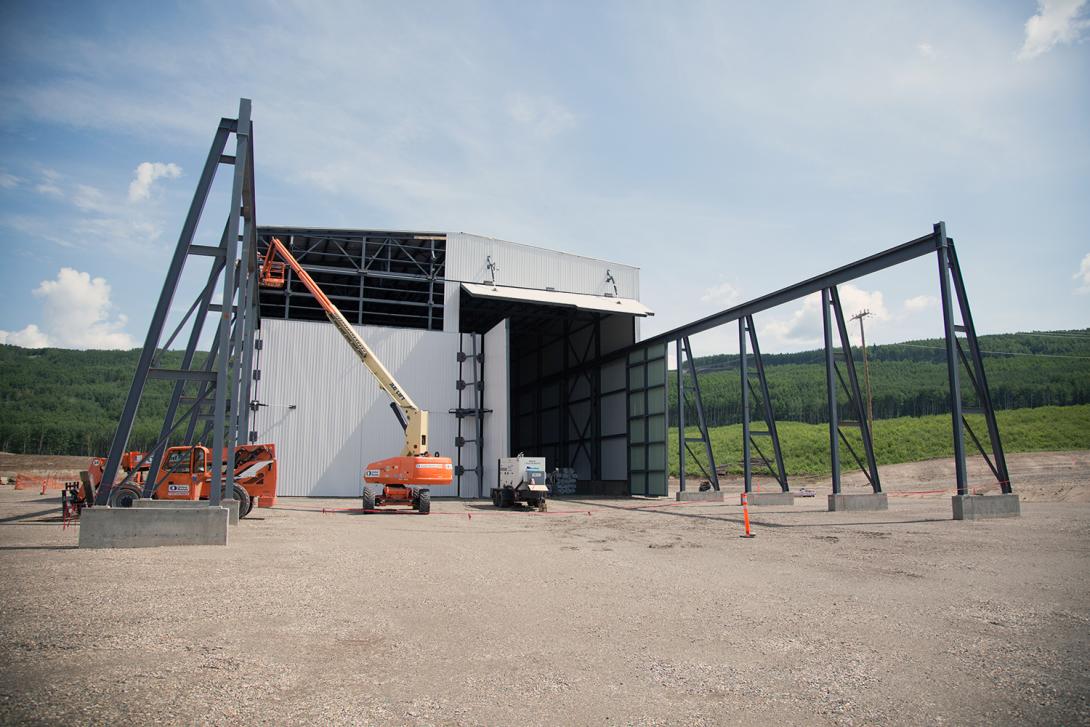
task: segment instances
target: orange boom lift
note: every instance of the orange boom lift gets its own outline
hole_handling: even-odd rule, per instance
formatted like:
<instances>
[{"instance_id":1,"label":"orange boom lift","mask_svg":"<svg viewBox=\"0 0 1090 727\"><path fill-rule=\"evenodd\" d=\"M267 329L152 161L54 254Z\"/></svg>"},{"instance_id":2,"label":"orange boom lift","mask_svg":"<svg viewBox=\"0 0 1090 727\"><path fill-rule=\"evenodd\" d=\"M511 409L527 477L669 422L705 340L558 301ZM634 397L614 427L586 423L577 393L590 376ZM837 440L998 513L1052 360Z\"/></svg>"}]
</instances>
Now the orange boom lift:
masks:
<instances>
[{"instance_id":1,"label":"orange boom lift","mask_svg":"<svg viewBox=\"0 0 1090 727\"><path fill-rule=\"evenodd\" d=\"M262 263L260 282L262 286L280 288L285 285L285 265L290 266L293 272L322 307L329 319L391 399L391 407L405 432L405 442L401 455L370 463L364 472L363 507L366 512L379 506L395 504L409 505L423 514L430 512L430 491L426 486L450 485L454 476L451 458L428 454L428 412L417 406L336 307L278 238L273 237ZM380 493L367 487L366 483L383 485Z\"/></svg>"}]
</instances>

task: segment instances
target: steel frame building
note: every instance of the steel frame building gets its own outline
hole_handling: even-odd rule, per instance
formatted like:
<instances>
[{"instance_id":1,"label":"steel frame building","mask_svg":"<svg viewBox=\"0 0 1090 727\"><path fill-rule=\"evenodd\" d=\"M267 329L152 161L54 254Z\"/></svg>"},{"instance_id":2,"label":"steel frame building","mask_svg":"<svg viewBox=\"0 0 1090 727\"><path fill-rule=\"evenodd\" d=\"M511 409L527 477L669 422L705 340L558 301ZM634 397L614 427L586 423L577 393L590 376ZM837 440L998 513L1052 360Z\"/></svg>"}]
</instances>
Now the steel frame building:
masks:
<instances>
[{"instance_id":1,"label":"steel frame building","mask_svg":"<svg viewBox=\"0 0 1090 727\"><path fill-rule=\"evenodd\" d=\"M212 441L214 457L243 441L272 438L278 446L284 494L358 494L360 464L393 451L400 435L388 422L375 422L375 389L308 295L290 278L282 291L260 290L257 260L272 237L280 238L403 382L433 413L433 442L457 458L457 483L449 494L475 498L486 494L497 458L521 451L548 458L551 466L574 466L592 491L658 496L668 494L667 347L676 347L679 454L691 453L715 490L719 482L689 337L728 323L739 325L745 489L751 491L754 465L767 468L785 493L789 484L753 315L814 293L821 294L833 491L841 492L842 451L863 470L874 493L883 491L837 286L925 255L936 255L943 316L958 494L968 494L965 435L984 457L1004 494L1012 490L962 274L952 239L941 221L925 236L642 341L637 318L652 313L638 302L639 274L636 268L460 233L257 227L250 101L242 99L238 118L220 120L157 304L104 471L103 483L113 482L148 380L165 379L175 382L158 441L148 454L153 484L167 445ZM194 234L220 166L234 168L229 213L218 247L194 244ZM186 264L210 260L205 284L169 336L165 324ZM231 468L214 467L211 505L231 488ZM185 340L180 368L160 368L161 352ZM196 346L209 327L216 332L208 356L199 357ZM686 436L686 408L695 411L698 437ZM962 402L961 376L967 376L976 401ZM95 504L107 503L110 485L102 485ZM974 413L984 417L979 432L967 417ZM686 489L685 456L681 456L681 489ZM218 288L223 304L212 302Z\"/></svg>"}]
</instances>

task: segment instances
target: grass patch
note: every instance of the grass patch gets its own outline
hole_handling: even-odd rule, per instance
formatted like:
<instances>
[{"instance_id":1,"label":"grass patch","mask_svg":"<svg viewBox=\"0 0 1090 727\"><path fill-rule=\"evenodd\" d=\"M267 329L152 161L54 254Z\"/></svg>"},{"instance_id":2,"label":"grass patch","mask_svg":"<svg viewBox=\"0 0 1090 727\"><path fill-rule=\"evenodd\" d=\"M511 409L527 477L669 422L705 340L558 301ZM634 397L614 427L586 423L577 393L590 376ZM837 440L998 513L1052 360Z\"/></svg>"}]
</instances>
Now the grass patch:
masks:
<instances>
[{"instance_id":1,"label":"grass patch","mask_svg":"<svg viewBox=\"0 0 1090 727\"><path fill-rule=\"evenodd\" d=\"M996 412L1004 452L1056 451L1090 449L1090 405L1017 409ZM953 456L952 429L949 415L876 420L874 424L875 453L879 466ZM804 474L825 475L831 472L828 425L784 421L777 424L788 475ZM742 473L741 424L710 428L715 461L732 473ZM678 473L677 428L670 428L668 444L671 474ZM970 415L968 421L983 443L987 443L987 431L982 415ZM769 437L757 437L757 444L771 461L773 454ZM842 469L857 469L854 460L841 444ZM849 440L862 458L863 452L860 435L857 431L848 431ZM700 473L691 454L686 463L687 473ZM966 435L967 453L972 454L977 451ZM701 445L692 443L693 449L704 459ZM698 436L697 428L688 427L688 437ZM764 422L754 422L753 430L764 430Z\"/></svg>"}]
</instances>

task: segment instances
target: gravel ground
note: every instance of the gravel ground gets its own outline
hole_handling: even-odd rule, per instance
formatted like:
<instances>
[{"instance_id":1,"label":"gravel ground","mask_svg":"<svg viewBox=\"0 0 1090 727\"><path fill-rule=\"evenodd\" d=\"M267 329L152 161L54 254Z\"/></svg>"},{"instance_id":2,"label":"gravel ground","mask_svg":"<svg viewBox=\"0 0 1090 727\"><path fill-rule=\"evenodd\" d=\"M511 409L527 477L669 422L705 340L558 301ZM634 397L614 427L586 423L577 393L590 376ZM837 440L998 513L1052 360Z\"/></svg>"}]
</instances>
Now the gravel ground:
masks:
<instances>
[{"instance_id":1,"label":"gravel ground","mask_svg":"<svg viewBox=\"0 0 1090 727\"><path fill-rule=\"evenodd\" d=\"M1024 503L1021 519L954 523L948 496L892 496L888 513L827 513L821 483L818 496L789 507L752 509L755 539L742 539L737 495L712 505L634 499L553 501L548 514L494 510L488 502L437 501L432 515L323 513L321 506L344 508L355 502L289 499L232 529L230 548L176 547L121 551L79 551L76 528L61 529L57 497L0 487L0 723L157 724L800 724L1090 724L1090 503L1080 496ZM1085 453L1024 462L1026 480L1090 489Z\"/></svg>"}]
</instances>

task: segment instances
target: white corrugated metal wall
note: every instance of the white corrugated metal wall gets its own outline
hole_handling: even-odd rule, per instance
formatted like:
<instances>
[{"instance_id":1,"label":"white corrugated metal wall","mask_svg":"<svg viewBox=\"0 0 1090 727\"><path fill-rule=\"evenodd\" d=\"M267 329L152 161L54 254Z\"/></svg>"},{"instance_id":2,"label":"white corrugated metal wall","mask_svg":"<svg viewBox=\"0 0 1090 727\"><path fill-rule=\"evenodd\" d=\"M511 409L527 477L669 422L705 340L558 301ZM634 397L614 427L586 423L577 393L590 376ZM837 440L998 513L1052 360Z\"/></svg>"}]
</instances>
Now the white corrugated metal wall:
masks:
<instances>
[{"instance_id":1,"label":"white corrugated metal wall","mask_svg":"<svg viewBox=\"0 0 1090 727\"><path fill-rule=\"evenodd\" d=\"M639 268L465 233L449 233L447 237L446 279L479 283L492 280L486 262L490 255L499 268L495 280L500 285L545 289L550 287L559 291L600 295L613 292L612 284L606 282L607 270L611 272L616 282L618 296L639 299Z\"/></svg>"},{"instance_id":2,"label":"white corrugated metal wall","mask_svg":"<svg viewBox=\"0 0 1090 727\"><path fill-rule=\"evenodd\" d=\"M260 441L276 444L279 463L278 494L290 496L357 496L361 494L361 473L369 462L399 454L404 442L402 431L389 407L389 399L331 323L263 319L262 326L261 378L255 397L264 404L254 419ZM456 393L458 333L367 326L355 327L416 402L430 413L430 440L443 456L452 456L456 424L448 410L457 406ZM455 495L454 486L432 490L436 496Z\"/></svg>"},{"instance_id":3,"label":"white corrugated metal wall","mask_svg":"<svg viewBox=\"0 0 1090 727\"><path fill-rule=\"evenodd\" d=\"M498 459L512 456L510 438L510 350L509 319L504 319L484 335L484 393L483 406L492 412L484 415L482 492L485 497L489 496L490 488L495 486L498 481Z\"/></svg>"}]
</instances>

